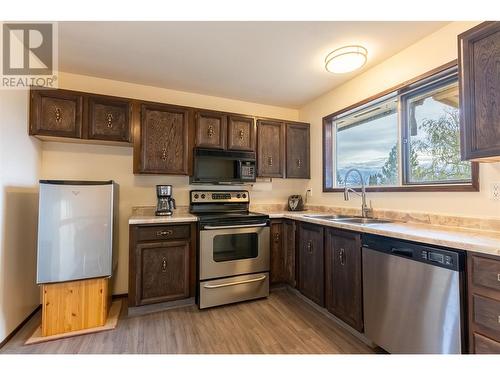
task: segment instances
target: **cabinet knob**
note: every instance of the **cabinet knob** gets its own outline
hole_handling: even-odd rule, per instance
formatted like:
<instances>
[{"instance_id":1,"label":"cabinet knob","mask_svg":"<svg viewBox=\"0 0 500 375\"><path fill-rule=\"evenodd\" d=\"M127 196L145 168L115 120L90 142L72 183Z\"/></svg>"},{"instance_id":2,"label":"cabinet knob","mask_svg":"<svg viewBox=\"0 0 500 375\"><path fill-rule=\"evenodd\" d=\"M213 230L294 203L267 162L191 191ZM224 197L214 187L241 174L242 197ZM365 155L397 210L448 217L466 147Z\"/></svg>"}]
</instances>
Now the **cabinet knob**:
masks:
<instances>
[{"instance_id":1,"label":"cabinet knob","mask_svg":"<svg viewBox=\"0 0 500 375\"><path fill-rule=\"evenodd\" d=\"M268 165L271 166L273 165L273 159L270 155L270 157L268 157Z\"/></svg>"},{"instance_id":2,"label":"cabinet knob","mask_svg":"<svg viewBox=\"0 0 500 375\"><path fill-rule=\"evenodd\" d=\"M107 116L107 126L108 128L112 128L113 126L113 115L110 113L108 113Z\"/></svg>"},{"instance_id":3,"label":"cabinet knob","mask_svg":"<svg viewBox=\"0 0 500 375\"><path fill-rule=\"evenodd\" d=\"M162 258L161 270L162 272L166 272L167 270L167 261L165 257Z\"/></svg>"},{"instance_id":4,"label":"cabinet knob","mask_svg":"<svg viewBox=\"0 0 500 375\"><path fill-rule=\"evenodd\" d=\"M279 233L274 233L274 241L277 242L279 241L280 235Z\"/></svg>"},{"instance_id":5,"label":"cabinet knob","mask_svg":"<svg viewBox=\"0 0 500 375\"><path fill-rule=\"evenodd\" d=\"M239 130L239 139L242 140L243 140L244 136L244 132L243 130Z\"/></svg>"},{"instance_id":6,"label":"cabinet knob","mask_svg":"<svg viewBox=\"0 0 500 375\"><path fill-rule=\"evenodd\" d=\"M56 107L55 110L55 118L56 122L61 122L62 118L62 112L60 108Z\"/></svg>"},{"instance_id":7,"label":"cabinet knob","mask_svg":"<svg viewBox=\"0 0 500 375\"><path fill-rule=\"evenodd\" d=\"M172 235L173 233L173 231L171 230L159 230L161 231L157 231L156 234L158 237Z\"/></svg>"},{"instance_id":8,"label":"cabinet knob","mask_svg":"<svg viewBox=\"0 0 500 375\"><path fill-rule=\"evenodd\" d=\"M167 157L167 152L166 148L163 148L162 150L162 154L161 159L165 161L166 161Z\"/></svg>"},{"instance_id":9,"label":"cabinet knob","mask_svg":"<svg viewBox=\"0 0 500 375\"><path fill-rule=\"evenodd\" d=\"M214 129L213 126L210 125L207 130L207 133L208 137L211 137L209 138L213 137L214 133Z\"/></svg>"}]
</instances>

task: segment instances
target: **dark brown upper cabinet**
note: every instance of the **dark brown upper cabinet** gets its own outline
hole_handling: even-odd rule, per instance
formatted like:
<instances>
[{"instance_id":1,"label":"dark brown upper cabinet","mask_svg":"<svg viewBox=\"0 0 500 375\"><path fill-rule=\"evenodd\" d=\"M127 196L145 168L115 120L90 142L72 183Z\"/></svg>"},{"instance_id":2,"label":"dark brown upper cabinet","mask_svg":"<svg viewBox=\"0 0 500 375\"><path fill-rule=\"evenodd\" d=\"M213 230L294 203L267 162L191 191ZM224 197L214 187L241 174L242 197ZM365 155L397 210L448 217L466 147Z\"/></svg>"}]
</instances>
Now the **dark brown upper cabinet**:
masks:
<instances>
[{"instance_id":1,"label":"dark brown upper cabinet","mask_svg":"<svg viewBox=\"0 0 500 375\"><path fill-rule=\"evenodd\" d=\"M227 141L227 147L229 150L246 151L255 151L255 141L256 135L254 118L246 116L232 115L228 116L227 134L228 132Z\"/></svg>"},{"instance_id":2,"label":"dark brown upper cabinet","mask_svg":"<svg viewBox=\"0 0 500 375\"><path fill-rule=\"evenodd\" d=\"M324 307L324 244L323 242L324 230L323 226L301 223L299 226L298 241L298 288L301 293L308 298L319 305Z\"/></svg>"},{"instance_id":3,"label":"dark brown upper cabinet","mask_svg":"<svg viewBox=\"0 0 500 375\"><path fill-rule=\"evenodd\" d=\"M359 233L345 231L329 228L325 230L325 300L326 308L333 314L357 330L363 332L362 276L361 243L361 237Z\"/></svg>"},{"instance_id":4,"label":"dark brown upper cabinet","mask_svg":"<svg viewBox=\"0 0 500 375\"><path fill-rule=\"evenodd\" d=\"M224 113L209 111L198 111L195 113L196 135L196 139L195 143L197 147L223 149L225 149L226 145L227 115Z\"/></svg>"},{"instance_id":5,"label":"dark brown upper cabinet","mask_svg":"<svg viewBox=\"0 0 500 375\"><path fill-rule=\"evenodd\" d=\"M286 177L289 178L310 179L310 128L309 124L301 123L286 123Z\"/></svg>"},{"instance_id":6,"label":"dark brown upper cabinet","mask_svg":"<svg viewBox=\"0 0 500 375\"><path fill-rule=\"evenodd\" d=\"M62 137L81 138L82 134L82 120L84 96L80 93L66 90L31 90L30 95L30 121L29 134L32 135Z\"/></svg>"},{"instance_id":7,"label":"dark brown upper cabinet","mask_svg":"<svg viewBox=\"0 0 500 375\"><path fill-rule=\"evenodd\" d=\"M187 175L189 174L188 162L189 158L189 142L188 138L189 128L189 118L190 112L188 108L168 105L154 104L142 104L141 107L140 123L138 140L134 144L134 173L168 174Z\"/></svg>"},{"instance_id":8,"label":"dark brown upper cabinet","mask_svg":"<svg viewBox=\"0 0 500 375\"><path fill-rule=\"evenodd\" d=\"M285 170L284 166L285 162L284 153L285 155L285 127L283 122L268 120L257 120L257 177L268 177L283 178Z\"/></svg>"},{"instance_id":9,"label":"dark brown upper cabinet","mask_svg":"<svg viewBox=\"0 0 500 375\"><path fill-rule=\"evenodd\" d=\"M463 33L458 36L459 54L458 64L459 68L460 100L460 115L462 158L466 160L487 161L500 161L500 22L485 22Z\"/></svg>"},{"instance_id":10,"label":"dark brown upper cabinet","mask_svg":"<svg viewBox=\"0 0 500 375\"><path fill-rule=\"evenodd\" d=\"M131 126L132 106L131 101L114 98L94 96L88 97L88 138L91 139L111 141L127 142L131 142Z\"/></svg>"}]
</instances>

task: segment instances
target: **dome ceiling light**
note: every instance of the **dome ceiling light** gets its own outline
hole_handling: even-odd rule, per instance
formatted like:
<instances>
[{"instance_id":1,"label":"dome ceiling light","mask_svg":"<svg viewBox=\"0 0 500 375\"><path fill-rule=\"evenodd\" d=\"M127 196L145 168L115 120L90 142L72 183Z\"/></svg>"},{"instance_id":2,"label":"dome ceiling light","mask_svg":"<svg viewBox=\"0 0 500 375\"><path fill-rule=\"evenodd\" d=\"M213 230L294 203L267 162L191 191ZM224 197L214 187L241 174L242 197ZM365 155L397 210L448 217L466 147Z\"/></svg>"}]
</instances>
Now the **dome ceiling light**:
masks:
<instances>
[{"instance_id":1,"label":"dome ceiling light","mask_svg":"<svg viewBox=\"0 0 500 375\"><path fill-rule=\"evenodd\" d=\"M325 60L325 69L329 72L338 74L350 72L356 70L360 68L366 63L367 59L367 49L359 45L349 45L336 49L328 54Z\"/></svg>"}]
</instances>

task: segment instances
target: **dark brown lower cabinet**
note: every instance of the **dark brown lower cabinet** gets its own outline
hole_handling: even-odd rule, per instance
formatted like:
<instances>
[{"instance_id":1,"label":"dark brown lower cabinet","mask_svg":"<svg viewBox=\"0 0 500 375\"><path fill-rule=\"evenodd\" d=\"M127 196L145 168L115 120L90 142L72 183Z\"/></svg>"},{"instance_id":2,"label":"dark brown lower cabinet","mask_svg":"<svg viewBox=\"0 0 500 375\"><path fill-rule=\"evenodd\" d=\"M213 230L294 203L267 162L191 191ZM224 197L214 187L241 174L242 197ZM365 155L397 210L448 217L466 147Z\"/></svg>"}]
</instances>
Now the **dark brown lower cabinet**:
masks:
<instances>
[{"instance_id":1,"label":"dark brown lower cabinet","mask_svg":"<svg viewBox=\"0 0 500 375\"><path fill-rule=\"evenodd\" d=\"M359 233L352 232L327 228L325 234L325 299L326 307L331 313L357 330L363 332L362 286L362 282L361 237Z\"/></svg>"},{"instance_id":2,"label":"dark brown lower cabinet","mask_svg":"<svg viewBox=\"0 0 500 375\"><path fill-rule=\"evenodd\" d=\"M166 225L162 226L138 225L130 226L129 277L129 306L132 307L187 298L194 295L194 263L194 252L195 226L190 224L183 225Z\"/></svg>"},{"instance_id":3,"label":"dark brown lower cabinet","mask_svg":"<svg viewBox=\"0 0 500 375\"><path fill-rule=\"evenodd\" d=\"M270 248L271 252L270 256L271 262L270 278L272 283L286 283L293 287L295 287L295 231L295 225L293 220L275 219L271 221L271 241Z\"/></svg>"},{"instance_id":4,"label":"dark brown lower cabinet","mask_svg":"<svg viewBox=\"0 0 500 375\"><path fill-rule=\"evenodd\" d=\"M468 253L467 260L468 267L467 271L468 275L468 284L467 288L468 292L469 334L469 349L470 353L483 354L500 354L500 258L492 256L479 256Z\"/></svg>"},{"instance_id":5,"label":"dark brown lower cabinet","mask_svg":"<svg viewBox=\"0 0 500 375\"><path fill-rule=\"evenodd\" d=\"M324 307L324 237L324 229L322 226L304 223L299 223L298 228L298 288L301 293L308 298L319 305Z\"/></svg>"}]
</instances>

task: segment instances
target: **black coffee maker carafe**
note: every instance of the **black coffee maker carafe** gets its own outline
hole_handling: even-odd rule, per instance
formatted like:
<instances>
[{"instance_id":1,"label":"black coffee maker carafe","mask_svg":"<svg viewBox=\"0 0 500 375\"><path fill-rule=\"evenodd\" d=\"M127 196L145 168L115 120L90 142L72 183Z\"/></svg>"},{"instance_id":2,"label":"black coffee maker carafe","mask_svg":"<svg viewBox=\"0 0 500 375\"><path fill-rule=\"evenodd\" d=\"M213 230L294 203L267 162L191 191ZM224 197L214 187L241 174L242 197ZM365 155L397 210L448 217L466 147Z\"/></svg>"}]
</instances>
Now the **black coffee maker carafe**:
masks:
<instances>
[{"instance_id":1,"label":"black coffee maker carafe","mask_svg":"<svg viewBox=\"0 0 500 375\"><path fill-rule=\"evenodd\" d=\"M157 205L155 214L158 216L165 216L172 215L173 211L176 207L175 200L172 196L172 185L156 185L157 201Z\"/></svg>"}]
</instances>

